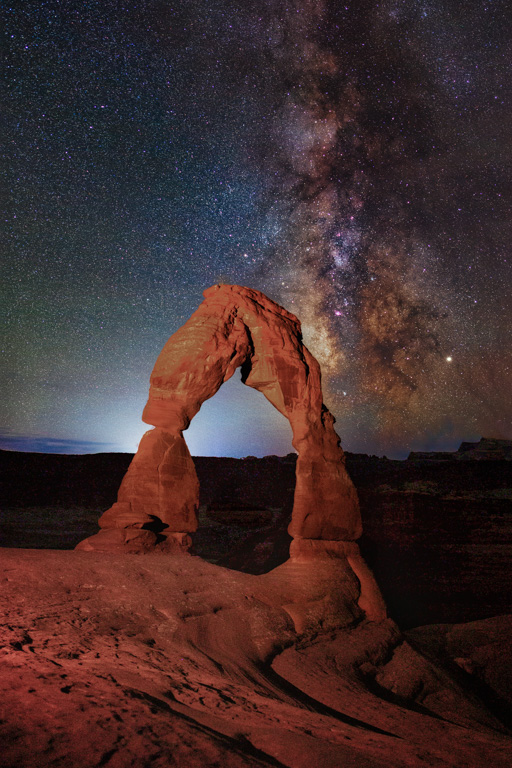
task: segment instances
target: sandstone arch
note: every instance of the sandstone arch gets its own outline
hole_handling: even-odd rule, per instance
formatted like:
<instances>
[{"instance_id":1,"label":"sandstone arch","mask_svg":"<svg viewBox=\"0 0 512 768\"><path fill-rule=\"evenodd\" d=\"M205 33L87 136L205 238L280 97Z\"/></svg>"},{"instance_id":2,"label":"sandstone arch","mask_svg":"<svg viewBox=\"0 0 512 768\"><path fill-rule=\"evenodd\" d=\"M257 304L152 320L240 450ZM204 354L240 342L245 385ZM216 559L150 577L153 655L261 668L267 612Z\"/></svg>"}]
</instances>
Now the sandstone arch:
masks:
<instances>
[{"instance_id":1,"label":"sandstone arch","mask_svg":"<svg viewBox=\"0 0 512 768\"><path fill-rule=\"evenodd\" d=\"M334 418L323 403L319 364L303 344L300 323L296 317L258 291L235 285L214 285L204 292L205 299L191 317L166 343L151 374L149 398L142 419L156 428L146 433L120 487L117 503L100 518L101 533L83 543L82 548L131 548L136 551L152 548L157 539L150 527L159 522L163 534L185 548L190 544L189 534L196 530L199 486L193 462L182 434L205 400L213 396L240 366L244 383L260 391L289 420L293 435L292 443L298 454L293 512L289 532L294 539L326 540L331 542L352 541L360 537L362 530L356 491L345 469L344 455L333 427Z\"/></svg>"}]
</instances>

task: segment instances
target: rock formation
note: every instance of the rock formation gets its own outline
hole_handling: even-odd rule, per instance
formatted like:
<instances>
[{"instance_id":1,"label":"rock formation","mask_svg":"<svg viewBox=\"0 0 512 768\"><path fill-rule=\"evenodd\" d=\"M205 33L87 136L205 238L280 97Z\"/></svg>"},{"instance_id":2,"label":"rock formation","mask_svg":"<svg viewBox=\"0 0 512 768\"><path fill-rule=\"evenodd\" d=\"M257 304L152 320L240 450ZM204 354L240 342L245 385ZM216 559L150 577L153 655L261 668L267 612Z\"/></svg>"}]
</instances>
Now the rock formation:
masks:
<instances>
[{"instance_id":1,"label":"rock formation","mask_svg":"<svg viewBox=\"0 0 512 768\"><path fill-rule=\"evenodd\" d=\"M205 400L213 396L240 366L244 383L260 391L289 420L293 434L293 444L298 454L293 512L289 532L293 538L329 541L353 541L361 535L362 528L356 491L345 469L344 455L333 427L334 418L323 403L319 364L303 344L300 324L296 317L257 291L234 285L215 285L204 292L205 300L183 326L171 336L159 356L151 376L149 397L142 419L156 428L145 434L119 490L118 502L100 518L101 533L79 544L80 549L147 551L155 546L186 549L197 526L198 480L183 434Z\"/></svg>"},{"instance_id":2,"label":"rock formation","mask_svg":"<svg viewBox=\"0 0 512 768\"><path fill-rule=\"evenodd\" d=\"M293 537L289 560L268 575L276 590L275 598L288 611L299 633L318 624L334 627L363 616L380 621L387 613L378 588L355 543L362 530L357 494L345 468L345 458L333 427L334 418L323 403L319 364L303 344L298 319L258 291L239 286L215 285L204 292L205 300L188 321L169 339L158 358L151 376L149 397L142 419L156 428L145 434L121 485L117 501L99 520L102 531L80 543L77 549L135 553L187 550L191 543L190 534L196 530L199 486L195 468L182 434L202 405L241 367L242 382L262 392L289 421L297 454L295 494L289 533ZM339 588L342 583L352 585L347 594Z\"/></svg>"}]
</instances>

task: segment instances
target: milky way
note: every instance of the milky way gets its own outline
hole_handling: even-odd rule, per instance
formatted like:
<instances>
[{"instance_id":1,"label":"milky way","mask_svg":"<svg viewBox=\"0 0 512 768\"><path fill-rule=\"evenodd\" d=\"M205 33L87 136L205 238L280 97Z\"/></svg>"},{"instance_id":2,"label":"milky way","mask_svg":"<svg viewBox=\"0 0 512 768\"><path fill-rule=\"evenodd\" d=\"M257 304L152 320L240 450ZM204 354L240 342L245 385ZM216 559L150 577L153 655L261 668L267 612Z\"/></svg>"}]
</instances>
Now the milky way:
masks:
<instances>
[{"instance_id":1,"label":"milky way","mask_svg":"<svg viewBox=\"0 0 512 768\"><path fill-rule=\"evenodd\" d=\"M276 207L282 207L283 236L269 260L275 290L288 306L294 303L303 322L306 338L321 360L338 413L353 413L357 428L372 429L382 446L445 430L478 429L503 435L510 427L510 346L489 348L489 335L502 339L501 331L488 325L510 325L511 307L502 301L503 318L495 314L501 291L497 286L482 295L478 280L497 281L510 254L506 234L511 223L501 199L510 192L507 167L501 169L482 130L492 118L479 115L493 109L504 118L504 84L493 68L504 64L492 50L491 21L480 38L481 49L470 42L471 25L486 14L465 8L469 18L454 17L431 4L366 2L348 5L298 2L282 5L275 63L284 98L277 112L272 157L279 178ZM491 402L494 393L475 384L485 369L502 393L499 406ZM493 90L492 102L482 105L482 90L489 96ZM275 275L276 261L282 269Z\"/></svg>"},{"instance_id":2,"label":"milky way","mask_svg":"<svg viewBox=\"0 0 512 768\"><path fill-rule=\"evenodd\" d=\"M4 9L8 49L6 76L4 168L8 197L4 236L8 338L5 344L3 446L57 450L133 449L150 369L165 339L195 310L204 288L220 280L259 288L300 317L306 342L322 364L326 401L336 417L345 448L401 456L411 448L444 448L481 435L512 437L510 256L512 193L510 181L512 56L508 30L510 10L506 2L260 2L123 2L30 1L14 2ZM230 441L212 446L212 436L236 414L239 434L250 433L261 416L243 401L230 405L221 395L198 453L244 453ZM263 435L253 452L280 452L287 439Z\"/></svg>"}]
</instances>

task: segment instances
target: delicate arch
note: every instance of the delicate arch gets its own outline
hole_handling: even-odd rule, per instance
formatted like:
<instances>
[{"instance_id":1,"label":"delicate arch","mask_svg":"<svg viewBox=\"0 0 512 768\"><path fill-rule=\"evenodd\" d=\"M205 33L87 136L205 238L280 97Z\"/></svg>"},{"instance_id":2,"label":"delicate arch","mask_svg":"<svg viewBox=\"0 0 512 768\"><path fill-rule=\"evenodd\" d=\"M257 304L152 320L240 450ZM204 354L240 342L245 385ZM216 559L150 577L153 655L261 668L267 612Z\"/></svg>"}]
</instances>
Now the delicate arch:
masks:
<instances>
[{"instance_id":1,"label":"delicate arch","mask_svg":"<svg viewBox=\"0 0 512 768\"><path fill-rule=\"evenodd\" d=\"M103 529L140 529L158 518L166 528L165 533L187 536L197 528L198 480L183 434L204 401L214 395L240 366L244 384L259 390L289 420L293 434L292 442L298 454L293 512L289 532L295 539L354 540L361 535L361 522L356 491L345 469L343 452L333 426L335 420L323 403L319 364L303 344L300 323L296 317L258 291L235 285L215 285L203 292L205 299L187 322L170 337L159 356L151 375L149 396L142 419L156 428L145 434L120 488L117 503L101 517L100 524Z\"/></svg>"}]
</instances>

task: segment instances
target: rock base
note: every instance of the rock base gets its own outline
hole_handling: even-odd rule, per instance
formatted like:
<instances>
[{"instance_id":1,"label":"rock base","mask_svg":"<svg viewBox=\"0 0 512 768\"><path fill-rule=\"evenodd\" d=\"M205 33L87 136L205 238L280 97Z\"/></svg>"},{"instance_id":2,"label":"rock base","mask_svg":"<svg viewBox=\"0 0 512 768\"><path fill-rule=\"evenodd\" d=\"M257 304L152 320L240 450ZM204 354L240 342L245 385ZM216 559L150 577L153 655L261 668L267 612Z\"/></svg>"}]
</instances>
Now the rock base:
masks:
<instances>
[{"instance_id":1,"label":"rock base","mask_svg":"<svg viewBox=\"0 0 512 768\"><path fill-rule=\"evenodd\" d=\"M370 621L383 621L387 616L386 604L372 572L361 555L358 544L353 541L329 541L309 539L294 539L290 546L290 562L297 564L319 564L341 560L346 561L359 582L360 593L356 603ZM334 582L331 588L335 589Z\"/></svg>"},{"instance_id":2,"label":"rock base","mask_svg":"<svg viewBox=\"0 0 512 768\"><path fill-rule=\"evenodd\" d=\"M191 537L186 533L179 533L157 534L152 531L138 528L104 528L98 533L80 542L75 548L77 550L95 552L110 552L132 554L145 554L157 552L172 554L187 553L192 543Z\"/></svg>"}]
</instances>

